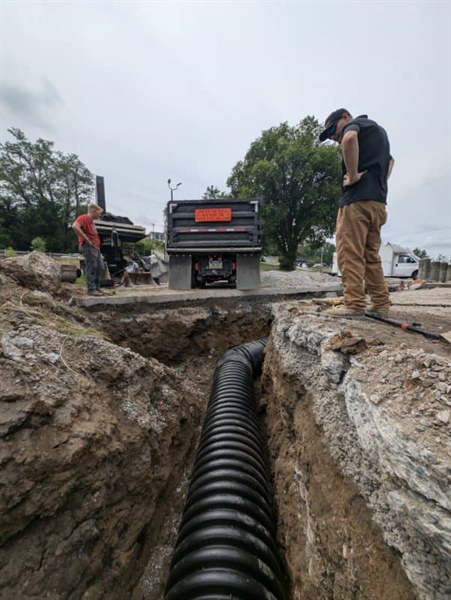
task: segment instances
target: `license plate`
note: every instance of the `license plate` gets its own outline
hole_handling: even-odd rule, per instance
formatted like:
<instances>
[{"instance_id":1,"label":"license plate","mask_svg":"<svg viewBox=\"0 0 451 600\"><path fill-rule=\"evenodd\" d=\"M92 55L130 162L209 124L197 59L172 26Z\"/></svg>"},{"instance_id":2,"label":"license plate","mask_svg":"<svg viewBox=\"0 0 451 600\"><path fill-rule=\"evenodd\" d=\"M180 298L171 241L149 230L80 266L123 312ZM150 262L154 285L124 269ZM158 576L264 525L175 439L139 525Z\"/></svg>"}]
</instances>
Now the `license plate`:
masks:
<instances>
[{"instance_id":1,"label":"license plate","mask_svg":"<svg viewBox=\"0 0 451 600\"><path fill-rule=\"evenodd\" d=\"M216 260L210 259L209 262L209 269L222 269L223 265L222 259Z\"/></svg>"}]
</instances>

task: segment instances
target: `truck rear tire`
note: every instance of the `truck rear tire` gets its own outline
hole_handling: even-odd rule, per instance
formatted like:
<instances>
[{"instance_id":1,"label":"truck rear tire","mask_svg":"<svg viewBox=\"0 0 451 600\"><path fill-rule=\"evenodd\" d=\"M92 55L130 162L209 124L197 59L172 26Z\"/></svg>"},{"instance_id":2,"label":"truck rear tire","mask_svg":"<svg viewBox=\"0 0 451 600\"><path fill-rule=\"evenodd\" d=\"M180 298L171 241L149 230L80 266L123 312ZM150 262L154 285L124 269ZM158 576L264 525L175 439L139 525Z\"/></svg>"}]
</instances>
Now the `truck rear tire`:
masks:
<instances>
[{"instance_id":1,"label":"truck rear tire","mask_svg":"<svg viewBox=\"0 0 451 600\"><path fill-rule=\"evenodd\" d=\"M195 289L197 287L196 272L194 266L194 264L192 264L191 269L191 289Z\"/></svg>"},{"instance_id":2,"label":"truck rear tire","mask_svg":"<svg viewBox=\"0 0 451 600\"><path fill-rule=\"evenodd\" d=\"M412 279L414 279L414 280L418 278L418 274L419 272L420 271L416 270L412 273Z\"/></svg>"}]
</instances>

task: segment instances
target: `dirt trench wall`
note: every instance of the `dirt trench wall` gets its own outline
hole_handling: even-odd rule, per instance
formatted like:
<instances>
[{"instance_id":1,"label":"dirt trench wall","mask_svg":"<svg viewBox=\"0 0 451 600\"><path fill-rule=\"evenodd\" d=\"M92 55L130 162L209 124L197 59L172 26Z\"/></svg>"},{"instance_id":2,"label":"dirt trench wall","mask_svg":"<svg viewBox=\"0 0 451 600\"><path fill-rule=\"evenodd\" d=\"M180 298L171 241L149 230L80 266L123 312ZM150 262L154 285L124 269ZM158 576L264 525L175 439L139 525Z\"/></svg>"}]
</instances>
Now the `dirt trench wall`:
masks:
<instances>
[{"instance_id":1,"label":"dirt trench wall","mask_svg":"<svg viewBox=\"0 0 451 600\"><path fill-rule=\"evenodd\" d=\"M66 335L50 328L29 323L30 307L24 313L17 311L17 320L25 314L28 322L11 327L1 335L0 441L1 445L0 528L0 596L2 600L44 598L55 600L122 600L129 598L158 538L168 505L176 502L179 483L194 445L205 399L200 389L163 365L110 343L91 330L91 335Z\"/></svg>"},{"instance_id":2,"label":"dirt trench wall","mask_svg":"<svg viewBox=\"0 0 451 600\"><path fill-rule=\"evenodd\" d=\"M92 311L98 327L115 343L122 347L127 347L145 357L153 358L173 368L191 361L205 361L206 356L212 362L210 376L214 368L215 362L227 349L245 342L267 337L270 331L271 315L271 307L270 303L232 302L220 299L216 301L199 302L194 306L161 307L157 310L153 307L143 307L138 311L132 306L115 306L111 308L102 306Z\"/></svg>"},{"instance_id":3,"label":"dirt trench wall","mask_svg":"<svg viewBox=\"0 0 451 600\"><path fill-rule=\"evenodd\" d=\"M409 600L413 598L443 600L451 596L451 518L450 427L446 420L451 386L451 362L442 356L422 350L414 336L412 349L397 335L391 344L377 336L377 328L325 317L304 311L297 304L273 305L273 322L262 381L263 405L279 515L279 540L292 581L293 599L322 599L347 600L351 598Z\"/></svg>"}]
</instances>

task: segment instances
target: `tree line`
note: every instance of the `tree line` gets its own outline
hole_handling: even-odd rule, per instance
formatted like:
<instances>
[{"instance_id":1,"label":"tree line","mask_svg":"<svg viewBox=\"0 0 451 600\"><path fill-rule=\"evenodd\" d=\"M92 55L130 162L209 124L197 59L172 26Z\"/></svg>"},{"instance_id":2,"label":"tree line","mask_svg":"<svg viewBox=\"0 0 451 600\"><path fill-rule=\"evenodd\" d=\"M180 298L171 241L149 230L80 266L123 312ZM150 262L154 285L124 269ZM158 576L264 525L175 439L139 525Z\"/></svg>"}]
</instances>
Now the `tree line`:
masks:
<instances>
[{"instance_id":1,"label":"tree line","mask_svg":"<svg viewBox=\"0 0 451 600\"><path fill-rule=\"evenodd\" d=\"M251 145L244 157L235 164L227 181L230 192L222 192L214 186L208 186L204 198L232 198L261 197L263 201L264 235L264 252L279 255L282 269L294 268L300 245L307 244L314 250L323 246L326 239L333 235L341 181L341 156L338 147L319 144L318 139L321 128L315 117L306 117L298 125L290 126L286 122L265 131ZM76 154L65 154L55 149L54 142L40 139L32 143L19 128L8 129L13 139L0 144L0 248L12 247L17 250L30 250L38 237L48 252L71 252L77 245L70 226L74 219L94 197L94 176Z\"/></svg>"},{"instance_id":2,"label":"tree line","mask_svg":"<svg viewBox=\"0 0 451 600\"><path fill-rule=\"evenodd\" d=\"M70 225L85 205L91 201L94 191L94 177L76 154L64 154L54 149L54 142L40 139L33 143L29 141L20 129L14 128L8 130L14 140L0 144L0 247L6 248L11 247L17 250L31 250L32 241L38 238L44 241L47 250L53 252L66 252L74 250L75 239Z\"/></svg>"}]
</instances>

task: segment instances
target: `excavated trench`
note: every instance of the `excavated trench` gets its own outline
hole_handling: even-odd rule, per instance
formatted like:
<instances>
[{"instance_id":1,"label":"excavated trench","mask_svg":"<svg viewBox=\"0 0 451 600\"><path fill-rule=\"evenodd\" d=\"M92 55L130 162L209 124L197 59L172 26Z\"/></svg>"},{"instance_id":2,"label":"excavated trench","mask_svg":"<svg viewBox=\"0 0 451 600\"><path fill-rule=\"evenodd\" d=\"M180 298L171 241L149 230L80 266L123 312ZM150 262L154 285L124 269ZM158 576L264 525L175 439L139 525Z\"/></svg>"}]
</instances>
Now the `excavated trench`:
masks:
<instances>
[{"instance_id":1,"label":"excavated trench","mask_svg":"<svg viewBox=\"0 0 451 600\"><path fill-rule=\"evenodd\" d=\"M147 600L161 600L164 595L164 587L170 576L170 565L175 549L177 534L183 512L196 455L198 451L203 422L206 418L208 401L212 388L213 376L219 360L230 348L241 347L247 343L268 338L271 328L271 302L244 302L224 299L216 302L197 302L195 307L183 303L175 308L169 305L136 313L136 307L121 307L120 312L99 310L97 326L115 343L151 359L156 359L195 384L194 392L198 411L196 427L190 433L192 437L187 454L174 461L183 461L162 501L152 525L154 543L147 546L146 551L150 553L144 573L135 586L132 597ZM264 408L258 408L261 397L260 378L255 375L254 397L247 401L255 405L255 409L249 408L250 413L255 411L262 443L261 460L265 462L265 476L270 482L271 476L268 453L265 445ZM282 578L279 570L278 577L283 579L284 592L286 599L290 597L288 577L285 572ZM269 510L275 511L272 495L266 501ZM236 598L246 598L249 591L243 590L243 596L239 595L239 585ZM255 597L263 597L258 586ZM180 598L190 597L182 591ZM255 557L257 564L262 564L259 557ZM251 532L246 532L247 537L252 537ZM260 367L263 365L262 354ZM235 551L240 554L240 547ZM218 593L215 597L223 597Z\"/></svg>"},{"instance_id":2,"label":"excavated trench","mask_svg":"<svg viewBox=\"0 0 451 600\"><path fill-rule=\"evenodd\" d=\"M281 562L280 578L286 599L325 599L347 600L351 598L409 600L417 597L402 567L399 552L385 543L384 533L375 522L367 501L351 477L344 475L329 447L314 407L315 380L319 358L312 353L306 353L290 375L280 367L271 338L273 302L218 299L209 302L183 303L149 308L123 305L119 308L91 307L97 325L115 344L166 365L191 385L196 413L189 431L181 424L180 435L185 439L180 445L181 456L175 449L164 469L171 469L171 473L161 490L150 524L142 534L140 560L135 563L127 594L110 592L108 597L150 600L162 600L169 571L212 384L213 374L219 358L230 348L269 337L262 377L255 378L255 394L259 427L266 448L265 457L273 494L272 509L275 513L277 549ZM229 597L258 598L248 591ZM218 593L204 598L224 597ZM316 388L321 393L321 383Z\"/></svg>"},{"instance_id":3,"label":"excavated trench","mask_svg":"<svg viewBox=\"0 0 451 600\"><path fill-rule=\"evenodd\" d=\"M2 478L0 489L0 600L162 600L189 491L189 479L196 464L203 469L208 450L224 451L216 436L202 431L218 362L230 348L267 338L261 375L254 379L256 411L252 420L262 434L262 448L252 432L251 468L265 460L268 480L256 495L268 530L274 522L274 547L244 558L253 576L257 563L267 556L279 581L264 576L272 590L285 590L287 600L447 600L451 595L451 473L451 345L369 320L356 322L328 317L311 297L333 295L328 281L313 293L312 281L301 289L275 284L252 296L225 293L172 295L144 289L92 299L72 286L40 289L35 279L16 282L1 274L0 426ZM449 331L449 291L394 292L393 316L436 331ZM218 517L226 528L234 518L229 504ZM193 489L187 513L198 516L197 491ZM207 564L222 564L216 546ZM234 563L238 552L227 548L227 564ZM260 599L260 592L246 591L242 597ZM223 407L216 407L212 421L224 416ZM243 452L241 433L234 449ZM271 556L280 555L280 571ZM220 498L236 496L221 489Z\"/></svg>"}]
</instances>

